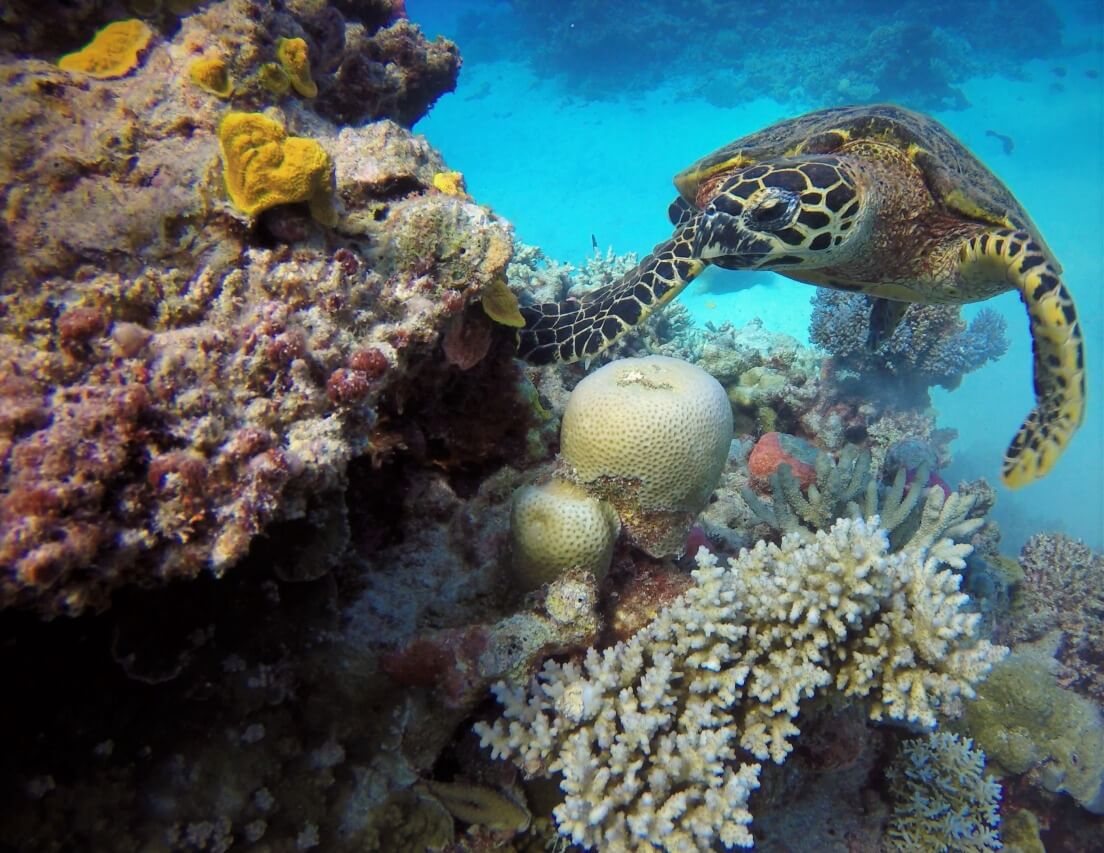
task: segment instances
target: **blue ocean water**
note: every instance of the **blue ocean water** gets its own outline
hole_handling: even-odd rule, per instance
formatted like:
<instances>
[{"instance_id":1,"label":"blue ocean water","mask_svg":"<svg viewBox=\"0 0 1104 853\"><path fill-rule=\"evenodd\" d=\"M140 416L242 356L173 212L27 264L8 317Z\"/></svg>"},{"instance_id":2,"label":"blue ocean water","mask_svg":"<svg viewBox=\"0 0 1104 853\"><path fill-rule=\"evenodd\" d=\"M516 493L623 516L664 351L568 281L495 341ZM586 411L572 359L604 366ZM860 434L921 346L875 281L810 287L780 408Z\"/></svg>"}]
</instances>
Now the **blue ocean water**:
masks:
<instances>
[{"instance_id":1,"label":"blue ocean water","mask_svg":"<svg viewBox=\"0 0 1104 853\"><path fill-rule=\"evenodd\" d=\"M948 481L984 476L999 489L996 511L1006 552L1013 553L1034 531L1061 530L1104 548L1104 77L1104 27L1100 2L1030 3L1010 7L978 2L911 4L863 27L864 4L820 3L825 14L853 13L833 44L786 37L791 21L769 40L749 36L770 31L771 4L741 5L739 15L724 27L724 4L668 2L606 4L408 0L408 11L430 36L440 33L457 41L465 62L456 92L441 99L418 127L465 177L470 193L514 224L519 238L559 260L581 263L592 251L592 237L602 250L644 253L670 233L665 211L674 194L670 177L698 157L731 140L787 116L833 104L889 99L934 115L992 168L1019 198L1064 266L1085 333L1088 364L1088 404L1085 423L1050 476L1015 493L1000 486L999 468L1004 448L1033 403L1030 342L1025 313L1015 292L983 303L1007 317L1011 347L1002 359L973 372L954 391L932 390L940 425L958 430ZM762 319L767 327L807 341L812 288L771 274L710 270L680 297L700 323ZM684 38L699 11L705 16L694 46L653 44L657 19L666 15ZM879 32L892 56L879 56L872 41ZM967 320L981 308L976 303L963 310ZM879 63L876 77L864 77L871 63Z\"/></svg>"}]
</instances>

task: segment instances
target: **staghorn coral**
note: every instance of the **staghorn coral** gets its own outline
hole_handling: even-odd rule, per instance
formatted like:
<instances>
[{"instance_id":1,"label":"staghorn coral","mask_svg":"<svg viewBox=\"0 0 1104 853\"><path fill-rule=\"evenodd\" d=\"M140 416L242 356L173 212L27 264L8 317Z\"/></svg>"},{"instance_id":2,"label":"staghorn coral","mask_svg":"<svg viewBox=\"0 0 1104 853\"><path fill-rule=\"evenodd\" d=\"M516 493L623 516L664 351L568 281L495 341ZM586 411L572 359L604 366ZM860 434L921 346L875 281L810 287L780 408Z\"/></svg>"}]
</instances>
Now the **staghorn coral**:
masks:
<instances>
[{"instance_id":1,"label":"staghorn coral","mask_svg":"<svg viewBox=\"0 0 1104 853\"><path fill-rule=\"evenodd\" d=\"M64 71L82 73L98 79L112 79L126 76L139 65L140 58L152 39L153 33L145 23L135 18L109 24L99 31L90 43L79 51L60 57L58 67Z\"/></svg>"},{"instance_id":2,"label":"staghorn coral","mask_svg":"<svg viewBox=\"0 0 1104 853\"><path fill-rule=\"evenodd\" d=\"M964 375L1003 355L1008 347L1004 319L992 309L982 308L968 327L961 319L958 305L911 305L895 332L876 350L871 352L867 344L869 301L865 295L820 288L813 297L814 308L810 325L810 340L836 358L839 367L862 376L874 376L895 381L908 392L915 393L937 384L947 388L956 388Z\"/></svg>"},{"instance_id":3,"label":"staghorn coral","mask_svg":"<svg viewBox=\"0 0 1104 853\"><path fill-rule=\"evenodd\" d=\"M747 800L758 783L759 764L742 761L738 748L781 764L790 750L802 701L828 692L864 699L872 719L895 718L930 727L981 679L1006 650L974 637L978 615L962 611L969 598L958 591L960 577L941 563L960 568L971 547L944 540L889 554L887 535L873 522L845 519L811 539L789 534L779 546L762 543L722 566L703 549L697 555L696 583L643 630L601 653L591 649L582 664L548 662L528 688L499 682L494 692L504 707L503 719L475 728L496 756L509 757L529 776L561 773L565 802L554 810L561 834L586 847L680 850L713 844L751 846Z\"/></svg>"},{"instance_id":4,"label":"staghorn coral","mask_svg":"<svg viewBox=\"0 0 1104 853\"><path fill-rule=\"evenodd\" d=\"M916 477L910 480L908 469L899 466L891 483L882 485L872 473L870 452L848 444L837 457L823 451L818 452L814 461L815 481L806 485L794 475L788 463L779 464L769 478L772 500L767 504L748 486L741 487L740 494L758 520L775 530L787 533L824 530L838 518L878 516L889 533L894 550L916 542L928 544L944 536L963 540L983 526L991 502L982 502L975 508L977 497L965 486L960 492L951 492L942 485L925 486L929 481L926 467L922 466Z\"/></svg>"},{"instance_id":5,"label":"staghorn coral","mask_svg":"<svg viewBox=\"0 0 1104 853\"><path fill-rule=\"evenodd\" d=\"M895 805L887 831L888 848L893 851L959 851L973 853L1002 849L998 828L1000 824L999 809L1001 785L985 774L985 754L979 749L975 749L971 740L949 732L935 732L923 738L911 739L903 744L886 772Z\"/></svg>"},{"instance_id":6,"label":"staghorn coral","mask_svg":"<svg viewBox=\"0 0 1104 853\"><path fill-rule=\"evenodd\" d=\"M1104 613L1104 557L1080 542L1060 533L1033 535L1023 547L1019 560L1022 578L1014 593L1010 623L1005 629L1008 639L1013 642L1036 640L1056 629L1063 633L1056 657L1065 668L1059 683L1084 693L1100 702L1104 702L1104 636L1100 628Z\"/></svg>"}]
</instances>

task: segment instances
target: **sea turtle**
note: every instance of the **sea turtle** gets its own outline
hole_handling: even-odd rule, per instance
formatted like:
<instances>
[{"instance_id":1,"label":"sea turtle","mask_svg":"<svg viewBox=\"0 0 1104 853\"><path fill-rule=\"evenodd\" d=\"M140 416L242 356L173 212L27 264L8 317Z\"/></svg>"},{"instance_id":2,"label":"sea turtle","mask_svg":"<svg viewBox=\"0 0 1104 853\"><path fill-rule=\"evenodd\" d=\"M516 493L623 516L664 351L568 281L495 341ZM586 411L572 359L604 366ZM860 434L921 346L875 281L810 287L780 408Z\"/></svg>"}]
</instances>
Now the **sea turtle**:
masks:
<instances>
[{"instance_id":1,"label":"sea turtle","mask_svg":"<svg viewBox=\"0 0 1104 853\"><path fill-rule=\"evenodd\" d=\"M962 303L982 300L1016 288L1027 309L1033 341L1035 404L1005 454L1001 478L1014 488L1046 475L1082 421L1085 397L1083 339L1071 295L1061 280L1061 267L1014 196L966 147L933 119L894 105L862 105L826 109L785 120L742 138L702 158L674 178L679 195L668 210L675 232L619 281L584 295L584 299L522 306L525 325L519 332L519 355L537 364L593 357L676 295L709 264L735 269L768 269L802 282L868 294L872 304L869 343L874 347L891 335L909 303Z\"/></svg>"}]
</instances>

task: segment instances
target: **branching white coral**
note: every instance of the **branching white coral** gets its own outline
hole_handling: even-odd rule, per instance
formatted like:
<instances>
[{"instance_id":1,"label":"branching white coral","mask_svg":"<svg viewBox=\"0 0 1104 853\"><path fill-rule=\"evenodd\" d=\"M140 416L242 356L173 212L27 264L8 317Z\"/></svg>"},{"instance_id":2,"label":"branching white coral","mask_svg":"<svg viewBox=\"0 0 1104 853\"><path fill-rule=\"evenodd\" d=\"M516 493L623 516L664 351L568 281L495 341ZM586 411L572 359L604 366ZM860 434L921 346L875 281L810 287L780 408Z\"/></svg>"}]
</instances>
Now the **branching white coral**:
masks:
<instances>
[{"instance_id":1,"label":"branching white coral","mask_svg":"<svg viewBox=\"0 0 1104 853\"><path fill-rule=\"evenodd\" d=\"M998 834L1001 785L984 774L985 754L979 749L974 749L972 741L949 733L935 733L927 737L906 742L886 772L896 804L887 832L890 849L896 851L933 850L950 850L977 853L1002 849Z\"/></svg>"},{"instance_id":2,"label":"branching white coral","mask_svg":"<svg viewBox=\"0 0 1104 853\"><path fill-rule=\"evenodd\" d=\"M891 717L933 726L936 713L961 692L967 695L1004 651L974 637L977 615L961 612L968 599L958 591L959 576L940 563L960 567L969 547L942 540L930 548L910 547L890 555L887 534L873 520L844 519L815 535L786 535L780 545L762 543L722 566L704 550L698 553L697 584L629 640L599 653L591 649L582 665L548 662L527 691L500 684L494 690L506 712L494 725L480 724L476 730L497 756L512 758L528 775L561 773L565 801L554 812L561 832L580 845L621 850L701 850L719 841L727 847L752 845L747 800L758 783L759 764L741 761L740 747L761 760L785 761L802 701L828 689L869 698L873 718Z\"/></svg>"}]
</instances>

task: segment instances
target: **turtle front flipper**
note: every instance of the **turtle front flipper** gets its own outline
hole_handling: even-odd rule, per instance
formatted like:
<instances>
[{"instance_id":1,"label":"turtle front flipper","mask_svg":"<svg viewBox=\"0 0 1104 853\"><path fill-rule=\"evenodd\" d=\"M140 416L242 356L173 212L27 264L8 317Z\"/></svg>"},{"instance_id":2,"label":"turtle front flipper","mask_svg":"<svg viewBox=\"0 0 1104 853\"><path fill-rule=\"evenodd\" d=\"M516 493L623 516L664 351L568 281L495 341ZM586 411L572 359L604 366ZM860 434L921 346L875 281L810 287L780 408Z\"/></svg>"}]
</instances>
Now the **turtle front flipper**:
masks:
<instances>
[{"instance_id":1,"label":"turtle front flipper","mask_svg":"<svg viewBox=\"0 0 1104 853\"><path fill-rule=\"evenodd\" d=\"M1036 406L1029 414L1006 452L1002 468L1002 481L1011 488L1017 488L1044 476L1052 467L1082 422L1085 402L1084 350L1083 337L1071 295L1062 282L1058 268L1048 257L1040 243L1023 230L1001 230L987 232L968 239L960 252L960 274L965 283L991 283L995 279L1007 281L1018 290L1028 311L1033 345Z\"/></svg>"},{"instance_id":2,"label":"turtle front flipper","mask_svg":"<svg viewBox=\"0 0 1104 853\"><path fill-rule=\"evenodd\" d=\"M588 293L583 300L573 299L558 303L544 303L519 307L526 325L518 331L518 355L533 364L547 364L557 361L570 362L598 355L624 334L641 323L655 310L671 301L699 274L706 264L692 255L694 226L690 225L659 245L619 281Z\"/></svg>"}]
</instances>

